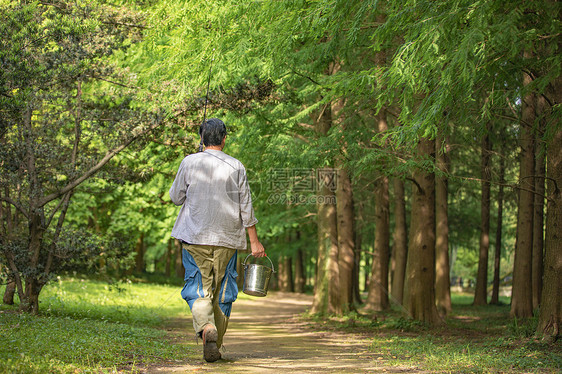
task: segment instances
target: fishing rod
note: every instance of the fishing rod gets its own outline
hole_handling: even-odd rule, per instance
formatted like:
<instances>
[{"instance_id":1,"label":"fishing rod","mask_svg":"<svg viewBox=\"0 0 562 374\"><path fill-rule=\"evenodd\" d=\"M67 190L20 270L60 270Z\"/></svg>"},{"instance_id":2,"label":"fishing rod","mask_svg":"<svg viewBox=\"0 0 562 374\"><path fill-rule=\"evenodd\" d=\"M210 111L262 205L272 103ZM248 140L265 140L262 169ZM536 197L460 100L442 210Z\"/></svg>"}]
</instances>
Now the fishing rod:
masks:
<instances>
[{"instance_id":1,"label":"fishing rod","mask_svg":"<svg viewBox=\"0 0 562 374\"><path fill-rule=\"evenodd\" d=\"M205 99L204 110L204 117L202 123L200 127L199 134L201 138L201 139L198 152L202 152L204 147L203 143L202 132L202 127L206 120L206 113L208 101L208 99L210 84L212 69L212 64L214 60L214 57L211 61L209 71L208 81Z\"/></svg>"}]
</instances>

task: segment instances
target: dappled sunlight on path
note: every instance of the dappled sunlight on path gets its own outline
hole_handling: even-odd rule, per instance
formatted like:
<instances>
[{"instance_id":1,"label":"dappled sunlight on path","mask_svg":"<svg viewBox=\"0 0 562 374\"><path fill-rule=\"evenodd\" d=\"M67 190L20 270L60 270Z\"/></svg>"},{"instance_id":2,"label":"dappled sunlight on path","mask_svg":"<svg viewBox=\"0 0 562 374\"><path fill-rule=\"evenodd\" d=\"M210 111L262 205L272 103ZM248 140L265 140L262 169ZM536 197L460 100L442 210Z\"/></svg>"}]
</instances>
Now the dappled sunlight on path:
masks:
<instances>
[{"instance_id":1,"label":"dappled sunlight on path","mask_svg":"<svg viewBox=\"0 0 562 374\"><path fill-rule=\"evenodd\" d=\"M146 371L152 373L238 373L242 374L273 373L384 373L418 372L412 369L385 366L381 355L368 350L370 342L367 336L329 332L319 332L299 322L297 317L311 306L312 296L277 292L270 292L266 298L239 299L234 304L232 316L224 343L225 347L222 360L211 364L204 362L202 358L196 362L191 362L172 367L153 367ZM191 326L190 317L186 317L185 326Z\"/></svg>"}]
</instances>

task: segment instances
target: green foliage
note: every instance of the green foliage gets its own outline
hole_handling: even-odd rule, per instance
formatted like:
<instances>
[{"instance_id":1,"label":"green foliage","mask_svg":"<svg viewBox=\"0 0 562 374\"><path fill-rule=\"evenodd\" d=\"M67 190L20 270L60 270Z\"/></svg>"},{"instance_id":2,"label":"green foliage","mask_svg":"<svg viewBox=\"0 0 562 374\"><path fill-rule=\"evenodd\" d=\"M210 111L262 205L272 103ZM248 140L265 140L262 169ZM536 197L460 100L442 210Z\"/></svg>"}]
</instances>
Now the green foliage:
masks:
<instances>
[{"instance_id":1,"label":"green foliage","mask_svg":"<svg viewBox=\"0 0 562 374\"><path fill-rule=\"evenodd\" d=\"M401 106L400 120L407 125L399 130L395 139L400 142L405 139L400 133L434 132L436 125L442 131L447 132L446 127L450 121L482 126L486 120L502 115L508 103L515 103L528 90L544 93L547 87L560 73L560 56L557 43L552 39L560 29L560 21L552 14L559 14L560 4L552 1L535 1L530 7L526 1L506 2L493 0L483 1L405 1L388 3L388 21L374 32L373 37L379 45L384 41L400 35L403 39L384 74L387 85L398 89ZM537 71L532 87L522 87L523 71ZM522 57L524 52L539 53L545 58ZM381 93L380 98L388 103L387 93Z\"/></svg>"},{"instance_id":2,"label":"green foliage","mask_svg":"<svg viewBox=\"0 0 562 374\"><path fill-rule=\"evenodd\" d=\"M0 78L0 109L3 118L0 136L0 163L7 166L0 177L3 206L2 235L0 243L1 263L11 265L2 268L3 273L10 268L8 276L12 279L25 278L26 297L32 300L53 273L73 267L83 269L93 264L91 258L118 253L120 238L88 232L81 227L64 226L64 221L74 189L133 141L160 124L162 120L156 112L139 108L135 103L134 77L111 61L110 56L117 51L124 51L140 40L141 17L138 13L114 7L104 2L86 1L66 6L36 2L26 3L2 2L0 30L4 37L0 43L0 58L3 62L3 72Z\"/></svg>"}]
</instances>

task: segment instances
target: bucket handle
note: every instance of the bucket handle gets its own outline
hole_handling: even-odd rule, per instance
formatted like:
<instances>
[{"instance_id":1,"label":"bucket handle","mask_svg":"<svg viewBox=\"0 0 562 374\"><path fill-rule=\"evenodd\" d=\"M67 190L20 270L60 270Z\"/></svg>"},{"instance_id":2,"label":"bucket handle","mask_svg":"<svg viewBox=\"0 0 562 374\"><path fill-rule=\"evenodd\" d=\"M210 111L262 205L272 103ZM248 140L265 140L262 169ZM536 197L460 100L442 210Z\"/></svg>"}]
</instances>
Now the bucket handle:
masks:
<instances>
[{"instance_id":1,"label":"bucket handle","mask_svg":"<svg viewBox=\"0 0 562 374\"><path fill-rule=\"evenodd\" d=\"M271 265L272 272L275 273L273 262L271 260L268 256L265 256L269 261ZM251 254L250 254L244 259L243 263L243 267L247 266L246 265L246 260L250 257L255 257Z\"/></svg>"}]
</instances>

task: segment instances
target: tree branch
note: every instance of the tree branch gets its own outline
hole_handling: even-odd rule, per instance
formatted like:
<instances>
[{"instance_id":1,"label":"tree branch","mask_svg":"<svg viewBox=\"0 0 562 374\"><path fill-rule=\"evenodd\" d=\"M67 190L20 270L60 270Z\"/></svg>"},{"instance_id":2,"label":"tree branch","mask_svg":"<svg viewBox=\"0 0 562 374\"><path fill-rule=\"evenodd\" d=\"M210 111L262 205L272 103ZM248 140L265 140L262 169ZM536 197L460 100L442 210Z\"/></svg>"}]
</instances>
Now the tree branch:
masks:
<instances>
[{"instance_id":1,"label":"tree branch","mask_svg":"<svg viewBox=\"0 0 562 374\"><path fill-rule=\"evenodd\" d=\"M451 176L451 178L455 178L465 180L471 181L486 182L492 185L502 186L507 187L512 189L516 189L524 191L529 192L535 195L538 195L549 201L555 201L546 195L537 193L536 191L522 187L518 184L501 183L483 179L479 178L469 177L465 177ZM523 179L527 178L531 178L538 177L547 179L552 181L555 185L555 191L558 191L558 186L556 180L550 177L542 176L528 176L523 178Z\"/></svg>"},{"instance_id":2,"label":"tree branch","mask_svg":"<svg viewBox=\"0 0 562 374\"><path fill-rule=\"evenodd\" d=\"M85 75L90 78L95 79L101 80L109 83L114 84L121 87L133 89L138 90L138 87L129 86L122 83L121 83L104 78L99 76L93 75Z\"/></svg>"},{"instance_id":3,"label":"tree branch","mask_svg":"<svg viewBox=\"0 0 562 374\"><path fill-rule=\"evenodd\" d=\"M143 25L118 22L112 22L104 21L103 24L110 25L115 25L124 26L132 28L139 28L144 30L145 29L149 29L151 28Z\"/></svg>"},{"instance_id":4,"label":"tree branch","mask_svg":"<svg viewBox=\"0 0 562 374\"><path fill-rule=\"evenodd\" d=\"M5 250L4 254L5 254L6 259L8 260L8 264L13 274L17 289L19 298L23 303L24 297L24 292L22 280L19 272L16 265L13 254L10 250Z\"/></svg>"},{"instance_id":5,"label":"tree branch","mask_svg":"<svg viewBox=\"0 0 562 374\"><path fill-rule=\"evenodd\" d=\"M414 183L417 187L419 192L422 193L424 192L421 186L414 178L406 177L405 179L410 181Z\"/></svg>"},{"instance_id":6,"label":"tree branch","mask_svg":"<svg viewBox=\"0 0 562 374\"><path fill-rule=\"evenodd\" d=\"M21 205L16 201L8 197L2 196L0 196L0 200L3 201L4 201L12 205L19 211L28 219L29 219L29 217L27 213Z\"/></svg>"},{"instance_id":7,"label":"tree branch","mask_svg":"<svg viewBox=\"0 0 562 374\"><path fill-rule=\"evenodd\" d=\"M301 73L300 73L293 69L291 69L292 72L297 75L307 79L311 81L313 83L317 85L322 86L321 84L310 77Z\"/></svg>"},{"instance_id":8,"label":"tree branch","mask_svg":"<svg viewBox=\"0 0 562 374\"><path fill-rule=\"evenodd\" d=\"M107 152L105 156L95 165L92 167L81 176L68 184L60 190L52 193L46 196L39 201L37 207L41 207L72 190L96 173L116 155L131 144L132 142L157 128L164 122L160 120L150 126L144 130L133 135L131 138L121 145Z\"/></svg>"}]
</instances>

